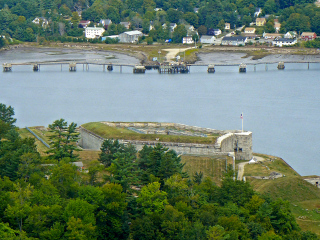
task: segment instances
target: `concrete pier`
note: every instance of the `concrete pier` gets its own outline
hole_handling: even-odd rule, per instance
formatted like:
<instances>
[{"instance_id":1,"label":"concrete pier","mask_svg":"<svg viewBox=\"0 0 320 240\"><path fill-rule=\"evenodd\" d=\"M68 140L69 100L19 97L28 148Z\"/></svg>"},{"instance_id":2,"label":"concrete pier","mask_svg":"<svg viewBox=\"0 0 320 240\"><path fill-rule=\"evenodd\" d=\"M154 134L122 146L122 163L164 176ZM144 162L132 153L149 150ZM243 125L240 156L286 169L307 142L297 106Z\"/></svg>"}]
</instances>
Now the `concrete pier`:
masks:
<instances>
[{"instance_id":1,"label":"concrete pier","mask_svg":"<svg viewBox=\"0 0 320 240\"><path fill-rule=\"evenodd\" d=\"M70 63L69 66L69 71L76 71L76 63Z\"/></svg>"},{"instance_id":2,"label":"concrete pier","mask_svg":"<svg viewBox=\"0 0 320 240\"><path fill-rule=\"evenodd\" d=\"M3 66L3 70L4 72L8 72L12 71L12 64L8 63L4 63Z\"/></svg>"},{"instance_id":3,"label":"concrete pier","mask_svg":"<svg viewBox=\"0 0 320 240\"><path fill-rule=\"evenodd\" d=\"M280 70L284 70L285 68L284 62L279 62L277 68Z\"/></svg>"},{"instance_id":4,"label":"concrete pier","mask_svg":"<svg viewBox=\"0 0 320 240\"><path fill-rule=\"evenodd\" d=\"M111 64L110 63L107 67L107 68L108 71L112 71L113 69L113 65Z\"/></svg>"},{"instance_id":5,"label":"concrete pier","mask_svg":"<svg viewBox=\"0 0 320 240\"><path fill-rule=\"evenodd\" d=\"M215 65L211 64L209 65L208 66L207 72L210 73L214 73L215 71Z\"/></svg>"},{"instance_id":6,"label":"concrete pier","mask_svg":"<svg viewBox=\"0 0 320 240\"><path fill-rule=\"evenodd\" d=\"M246 64L241 63L239 66L239 72L241 72L245 73L246 71L246 66L247 68Z\"/></svg>"},{"instance_id":7,"label":"concrete pier","mask_svg":"<svg viewBox=\"0 0 320 240\"><path fill-rule=\"evenodd\" d=\"M39 71L40 69L40 65L36 64L34 64L33 67L33 71Z\"/></svg>"}]
</instances>

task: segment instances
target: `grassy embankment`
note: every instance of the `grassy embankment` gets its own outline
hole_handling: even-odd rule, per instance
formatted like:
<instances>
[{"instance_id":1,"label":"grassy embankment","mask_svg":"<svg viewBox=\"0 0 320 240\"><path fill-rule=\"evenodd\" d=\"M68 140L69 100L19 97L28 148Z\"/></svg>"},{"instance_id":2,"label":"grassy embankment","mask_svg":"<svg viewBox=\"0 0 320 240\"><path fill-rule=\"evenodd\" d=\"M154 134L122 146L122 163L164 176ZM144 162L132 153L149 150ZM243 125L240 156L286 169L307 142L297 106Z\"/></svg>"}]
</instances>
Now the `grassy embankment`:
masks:
<instances>
[{"instance_id":1,"label":"grassy embankment","mask_svg":"<svg viewBox=\"0 0 320 240\"><path fill-rule=\"evenodd\" d=\"M246 165L244 174L255 190L261 193L269 195L272 199L281 198L290 202L291 209L298 223L303 230L310 230L320 235L320 189L307 182L294 170L281 159L272 156L260 155L262 157L266 159L262 164L258 164ZM249 176L268 176L275 171L283 174L286 176L272 180L262 180L250 178Z\"/></svg>"},{"instance_id":2,"label":"grassy embankment","mask_svg":"<svg viewBox=\"0 0 320 240\"><path fill-rule=\"evenodd\" d=\"M91 122L93 123L88 123L81 125L86 129L95 133L102 137L106 138L121 139L132 140L151 141L155 141L157 138L159 142L165 142L188 143L211 144L213 144L217 141L216 140L219 135L216 134L212 135L208 135L208 137L181 136L175 135L171 135L149 134L140 134L125 128L117 128L111 127L99 122Z\"/></svg>"}]
</instances>

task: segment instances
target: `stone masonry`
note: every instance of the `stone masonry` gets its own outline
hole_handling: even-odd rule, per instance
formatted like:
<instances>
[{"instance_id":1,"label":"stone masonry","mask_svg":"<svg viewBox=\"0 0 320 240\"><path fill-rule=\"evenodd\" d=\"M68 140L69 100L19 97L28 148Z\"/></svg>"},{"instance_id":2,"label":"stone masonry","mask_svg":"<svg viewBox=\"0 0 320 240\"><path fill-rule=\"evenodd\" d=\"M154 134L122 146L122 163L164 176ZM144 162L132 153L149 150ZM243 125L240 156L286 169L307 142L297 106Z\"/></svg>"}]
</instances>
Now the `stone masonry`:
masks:
<instances>
[{"instance_id":1,"label":"stone masonry","mask_svg":"<svg viewBox=\"0 0 320 240\"><path fill-rule=\"evenodd\" d=\"M153 146L159 143L170 149L175 150L178 154L189 155L200 155L204 156L221 155L226 155L231 152L235 152L236 160L248 160L252 159L252 132L243 132L235 130L231 131L223 131L205 128L194 127L180 124L168 123L111 123L107 122L109 126L116 127L135 127L145 125L152 126L150 125L159 126L166 126L183 127L183 129L193 130L210 133L224 134L218 138L215 144L204 144L182 143L169 142L149 141L139 141L122 139L118 139L119 143L126 144L131 144L135 146L138 151L141 150L144 145ZM85 149L99 150L102 144L105 139L98 135L92 132L87 130L80 126L80 133L79 146Z\"/></svg>"}]
</instances>

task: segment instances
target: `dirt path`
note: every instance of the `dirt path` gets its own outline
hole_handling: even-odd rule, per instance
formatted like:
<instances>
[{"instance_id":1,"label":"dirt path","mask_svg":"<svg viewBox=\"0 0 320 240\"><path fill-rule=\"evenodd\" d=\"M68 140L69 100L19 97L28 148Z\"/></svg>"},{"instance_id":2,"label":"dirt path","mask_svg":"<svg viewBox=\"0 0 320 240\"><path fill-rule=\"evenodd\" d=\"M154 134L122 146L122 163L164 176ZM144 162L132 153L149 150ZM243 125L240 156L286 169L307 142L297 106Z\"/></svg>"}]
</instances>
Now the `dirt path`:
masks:
<instances>
[{"instance_id":1,"label":"dirt path","mask_svg":"<svg viewBox=\"0 0 320 240\"><path fill-rule=\"evenodd\" d=\"M247 162L243 162L238 164L238 171L237 180L242 180L243 178L244 173L244 169L245 165L249 163L249 161ZM265 159L261 157L255 156L254 157L254 158L257 162L260 161L262 162L266 160Z\"/></svg>"},{"instance_id":2,"label":"dirt path","mask_svg":"<svg viewBox=\"0 0 320 240\"><path fill-rule=\"evenodd\" d=\"M186 51L186 50L194 48L195 47L190 47L188 48L183 48L179 49L181 48L175 49L164 49L162 50L169 52L166 55L166 61L171 61L169 60L175 59L175 58L178 53Z\"/></svg>"}]
</instances>

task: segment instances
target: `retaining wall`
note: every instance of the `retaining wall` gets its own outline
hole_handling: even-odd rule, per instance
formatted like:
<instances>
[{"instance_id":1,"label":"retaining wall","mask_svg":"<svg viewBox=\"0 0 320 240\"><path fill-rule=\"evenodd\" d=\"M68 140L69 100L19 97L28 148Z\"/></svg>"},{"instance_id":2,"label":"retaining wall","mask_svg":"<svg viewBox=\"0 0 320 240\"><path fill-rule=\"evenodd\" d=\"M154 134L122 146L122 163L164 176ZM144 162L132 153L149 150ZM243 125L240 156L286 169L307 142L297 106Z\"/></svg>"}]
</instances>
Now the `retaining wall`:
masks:
<instances>
[{"instance_id":1,"label":"retaining wall","mask_svg":"<svg viewBox=\"0 0 320 240\"><path fill-rule=\"evenodd\" d=\"M237 133L228 133L218 138L216 144L205 144L183 143L166 142L152 141L142 141L130 140L118 139L119 143L126 144L131 144L135 146L138 151L142 149L144 145L153 146L159 143L168 148L174 150L179 154L188 155L202 155L206 156L219 155L226 155L230 152L234 152L236 144L234 143L238 142L238 148L236 154L236 160L248 160L252 158L252 132L246 132L242 133L238 131L234 131ZM97 135L92 132L87 130L80 126L80 137L79 144L82 148L87 149L100 150L102 144L105 139ZM148 123L108 123L107 125L114 127L146 127L139 124L150 124ZM158 125L164 123L152 123Z\"/></svg>"}]
</instances>

